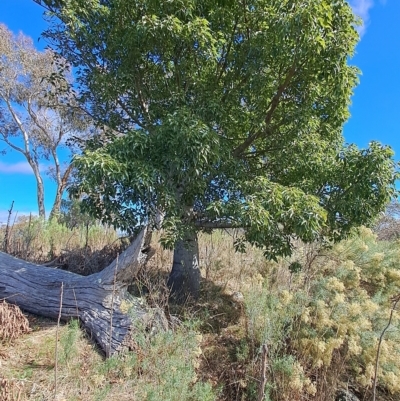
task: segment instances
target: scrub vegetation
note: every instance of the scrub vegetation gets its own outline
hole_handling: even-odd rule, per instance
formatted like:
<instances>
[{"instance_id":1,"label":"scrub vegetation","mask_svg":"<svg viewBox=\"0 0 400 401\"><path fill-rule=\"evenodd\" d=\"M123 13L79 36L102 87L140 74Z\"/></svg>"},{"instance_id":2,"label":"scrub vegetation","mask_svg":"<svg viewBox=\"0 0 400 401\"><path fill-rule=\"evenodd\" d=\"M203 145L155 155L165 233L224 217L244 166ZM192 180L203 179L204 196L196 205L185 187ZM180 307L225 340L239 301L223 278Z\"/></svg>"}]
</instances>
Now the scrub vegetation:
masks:
<instances>
[{"instance_id":1,"label":"scrub vegetation","mask_svg":"<svg viewBox=\"0 0 400 401\"><path fill-rule=\"evenodd\" d=\"M170 320L170 330L154 333L140 330L130 351L105 359L96 344L81 330L77 319L63 324L31 315L27 316L30 328L28 333L9 336L3 329L0 348L1 374L0 395L5 401L28 400L214 400L258 400L262 389L262 400L336 400L342 394L351 394L365 400L372 400L375 374L379 399L396 400L400 395L400 323L398 311L394 310L389 328L383 333L400 293L400 247L397 240L378 240L378 234L362 226L353 232L350 238L334 244L296 242L292 256L269 262L256 247L244 253L236 253L233 244L240 232L232 231L200 235L200 263L202 275L202 290L198 300L181 306L169 301L166 283L173 254L158 245L158 234L153 240L157 252L136 278L130 290L152 305L163 308ZM107 248L111 259L125 246L112 230L98 225L80 226L71 229L60 223L32 219L13 225L11 232L9 252L21 256L22 243L29 241L30 259L38 261L63 260L57 267L89 274L94 270L93 254ZM13 314L3 303L0 313L2 324ZM266 373L265 387L259 389L264 368ZM380 352L376 371L378 347Z\"/></svg>"},{"instance_id":2,"label":"scrub vegetation","mask_svg":"<svg viewBox=\"0 0 400 401\"><path fill-rule=\"evenodd\" d=\"M64 212L61 201L47 222L39 201L39 219L30 217L4 227L3 251L23 259L49 266L49 270L2 255L0 281L2 331L0 354L0 399L7 401L36 400L291 401L398 400L400 396L400 326L397 306L400 301L400 254L395 215L370 228L397 193L396 182L400 176L392 148L374 141L363 149L344 141L343 128L360 71L350 64L358 41L357 20L346 0L217 0L84 0L34 0L45 8L49 25L43 36L50 46L58 70L49 77L54 99L62 99L62 112L73 106L86 118L76 127L93 133L88 140L83 135L67 135L77 152L68 168L74 179L68 187L71 202ZM0 130L5 141L25 131L15 118L4 119L11 102L5 97L0 107ZM6 302L52 317L55 321L21 313ZM8 79L0 82L0 96L8 88ZM82 275L98 274L86 278L53 269L64 269ZM65 77L73 70L74 83ZM40 298L38 309L29 309ZM64 190L68 179L60 180Z\"/></svg>"}]
</instances>

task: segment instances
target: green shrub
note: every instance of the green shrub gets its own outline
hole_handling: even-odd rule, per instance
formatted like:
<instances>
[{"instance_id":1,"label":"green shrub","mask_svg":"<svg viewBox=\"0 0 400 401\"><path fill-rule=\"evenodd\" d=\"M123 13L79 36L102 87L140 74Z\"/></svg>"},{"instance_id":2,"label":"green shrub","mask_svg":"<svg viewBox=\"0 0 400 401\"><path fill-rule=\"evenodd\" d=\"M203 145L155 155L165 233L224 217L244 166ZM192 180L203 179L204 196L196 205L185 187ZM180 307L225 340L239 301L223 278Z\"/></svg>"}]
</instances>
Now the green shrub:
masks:
<instances>
[{"instance_id":1,"label":"green shrub","mask_svg":"<svg viewBox=\"0 0 400 401\"><path fill-rule=\"evenodd\" d=\"M216 401L216 395L211 386L198 380L196 370L199 366L199 359L201 352L200 346L201 336L195 331L187 327L182 327L175 331L161 332L151 337L139 332L137 338L138 350L109 358L99 364L95 374L90 378L96 386L106 387L107 382L121 380L126 383L132 383L131 394L131 400L152 401L158 400L169 401Z\"/></svg>"},{"instance_id":2,"label":"green shrub","mask_svg":"<svg viewBox=\"0 0 400 401\"><path fill-rule=\"evenodd\" d=\"M269 348L269 371L276 400L296 399L302 396L320 400L333 399L342 376L351 377L354 385L366 393L372 386L378 341L383 329L387 324L391 308L391 298L400 293L400 248L398 243L379 242L369 229L362 228L352 238L335 245L330 249L315 250L312 257L302 248L295 256L303 268L290 273L290 282L279 281L270 276L273 285L253 286L245 296L245 310L248 322L248 335L258 344L266 343ZM383 338L378 373L378 382L390 392L400 394L400 318L395 312L391 326ZM294 264L282 261L275 273L280 269L288 269Z\"/></svg>"},{"instance_id":3,"label":"green shrub","mask_svg":"<svg viewBox=\"0 0 400 401\"><path fill-rule=\"evenodd\" d=\"M62 254L79 253L79 249L84 249L88 252L103 249L105 246L115 244L118 239L117 232L113 229L98 224L86 225L81 224L72 229L54 219L47 221L37 217L25 216L10 228L8 244L8 252L17 257L37 263L42 263L54 259ZM1 228L4 236L5 227Z\"/></svg>"},{"instance_id":4,"label":"green shrub","mask_svg":"<svg viewBox=\"0 0 400 401\"><path fill-rule=\"evenodd\" d=\"M68 324L66 330L63 330L62 334L60 338L60 348L58 354L58 359L60 363L65 363L67 364L77 356L78 352L78 346L77 342L81 335L82 334L80 329L79 320L73 318Z\"/></svg>"}]
</instances>

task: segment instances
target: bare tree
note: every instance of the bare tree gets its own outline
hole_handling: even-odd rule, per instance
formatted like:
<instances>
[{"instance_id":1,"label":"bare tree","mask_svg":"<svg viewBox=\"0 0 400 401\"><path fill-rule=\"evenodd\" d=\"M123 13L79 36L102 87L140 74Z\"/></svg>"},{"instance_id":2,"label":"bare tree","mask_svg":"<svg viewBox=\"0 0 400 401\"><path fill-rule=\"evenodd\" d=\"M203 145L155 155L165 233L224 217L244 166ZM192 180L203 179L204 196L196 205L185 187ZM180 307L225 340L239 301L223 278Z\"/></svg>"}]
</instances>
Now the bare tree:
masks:
<instances>
[{"instance_id":1,"label":"bare tree","mask_svg":"<svg viewBox=\"0 0 400 401\"><path fill-rule=\"evenodd\" d=\"M71 174L72 166L68 163L61 163L59 153L61 148L67 146L68 139L88 133L89 123L87 116L75 105L68 65L61 60L56 58L52 50L38 51L33 45L32 39L22 34L14 35L5 25L0 24L0 97L0 140L6 144L6 150L12 149L24 155L34 174L37 185L37 199L39 215L45 217L43 172L38 164L43 161L51 162L47 172L56 182L56 193L51 212L50 217L59 213L62 195L67 185Z\"/></svg>"},{"instance_id":2,"label":"bare tree","mask_svg":"<svg viewBox=\"0 0 400 401\"><path fill-rule=\"evenodd\" d=\"M400 238L400 204L398 200L393 200L387 207L386 211L381 216L374 226L374 230L378 236L378 239L383 240L394 240Z\"/></svg>"}]
</instances>

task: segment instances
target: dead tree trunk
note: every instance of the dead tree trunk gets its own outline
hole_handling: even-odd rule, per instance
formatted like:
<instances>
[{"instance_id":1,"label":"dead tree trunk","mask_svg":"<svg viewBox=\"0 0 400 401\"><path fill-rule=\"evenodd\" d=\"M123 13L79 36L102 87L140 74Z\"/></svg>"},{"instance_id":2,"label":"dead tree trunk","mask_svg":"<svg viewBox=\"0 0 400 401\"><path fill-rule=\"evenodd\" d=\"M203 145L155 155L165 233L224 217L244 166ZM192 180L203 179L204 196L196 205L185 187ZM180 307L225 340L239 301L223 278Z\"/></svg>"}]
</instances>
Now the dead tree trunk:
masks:
<instances>
[{"instance_id":1,"label":"dead tree trunk","mask_svg":"<svg viewBox=\"0 0 400 401\"><path fill-rule=\"evenodd\" d=\"M98 343L107 356L111 355L120 350L131 341L135 326L149 323L151 313L139 300L134 298L127 293L127 287L140 267L144 265L151 255L150 248L150 232L144 229L126 251L103 271L86 277L65 271L33 264L0 252L0 298L20 306L23 310L43 316L54 318L58 317L60 306L61 284L63 287L61 319L66 320L78 316L86 329Z\"/></svg>"}]
</instances>

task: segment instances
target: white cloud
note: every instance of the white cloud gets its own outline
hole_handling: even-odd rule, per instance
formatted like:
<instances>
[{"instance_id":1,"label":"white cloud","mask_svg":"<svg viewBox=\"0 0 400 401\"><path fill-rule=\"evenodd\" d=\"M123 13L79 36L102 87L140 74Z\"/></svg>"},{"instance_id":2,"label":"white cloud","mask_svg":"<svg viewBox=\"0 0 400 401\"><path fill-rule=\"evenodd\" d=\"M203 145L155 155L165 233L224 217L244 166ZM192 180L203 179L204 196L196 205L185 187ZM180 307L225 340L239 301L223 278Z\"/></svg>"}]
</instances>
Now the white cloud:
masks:
<instances>
[{"instance_id":1,"label":"white cloud","mask_svg":"<svg viewBox=\"0 0 400 401\"><path fill-rule=\"evenodd\" d=\"M11 163L11 164L0 162L0 173L11 174L29 174L29 175L33 174L33 173L32 169L28 163L29 162L23 162ZM39 168L41 172L45 171L46 170L46 166L40 165Z\"/></svg>"},{"instance_id":2,"label":"white cloud","mask_svg":"<svg viewBox=\"0 0 400 401\"><path fill-rule=\"evenodd\" d=\"M25 211L21 211L15 210L17 211L12 211L12 213L10 219L10 224L11 226L20 218L24 216L26 217L31 215L36 217L38 215L36 211L31 212ZM9 211L7 210L0 210L0 227L6 225L8 221L9 217Z\"/></svg>"},{"instance_id":3,"label":"white cloud","mask_svg":"<svg viewBox=\"0 0 400 401\"><path fill-rule=\"evenodd\" d=\"M358 27L357 28L361 38L364 34L369 21L369 12L371 8L372 8L374 4L373 0L349 0L349 4L350 4L355 14L362 19L362 25Z\"/></svg>"},{"instance_id":4,"label":"white cloud","mask_svg":"<svg viewBox=\"0 0 400 401\"><path fill-rule=\"evenodd\" d=\"M9 215L9 211L7 210L0 210L0 226L6 225L8 220ZM14 220L15 213L13 212L10 219L10 224L12 224Z\"/></svg>"},{"instance_id":5,"label":"white cloud","mask_svg":"<svg viewBox=\"0 0 400 401\"><path fill-rule=\"evenodd\" d=\"M8 211L4 210L0 210L0 226L4 224L6 224L8 217Z\"/></svg>"},{"instance_id":6,"label":"white cloud","mask_svg":"<svg viewBox=\"0 0 400 401\"><path fill-rule=\"evenodd\" d=\"M21 162L10 164L0 162L0 172L2 173L15 174L33 174L33 172L28 162Z\"/></svg>"}]
</instances>

